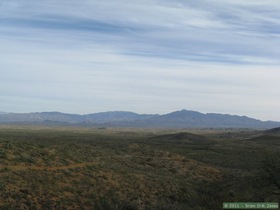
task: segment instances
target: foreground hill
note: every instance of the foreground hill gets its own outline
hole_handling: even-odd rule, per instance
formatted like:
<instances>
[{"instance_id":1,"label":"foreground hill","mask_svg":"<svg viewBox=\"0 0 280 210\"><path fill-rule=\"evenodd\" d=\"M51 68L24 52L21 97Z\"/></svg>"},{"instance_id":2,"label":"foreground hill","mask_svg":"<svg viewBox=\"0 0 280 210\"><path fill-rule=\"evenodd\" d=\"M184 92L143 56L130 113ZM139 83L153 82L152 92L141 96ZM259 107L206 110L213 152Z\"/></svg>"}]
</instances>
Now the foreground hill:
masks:
<instances>
[{"instance_id":1,"label":"foreground hill","mask_svg":"<svg viewBox=\"0 0 280 210\"><path fill-rule=\"evenodd\" d=\"M182 110L162 115L144 114L139 114L131 112L120 111L108 112L104 112L84 115L60 113L61 112L52 112L30 113L21 114L17 113L4 113L0 115L0 123L19 124L17 123L38 124L55 124L76 125L93 126L116 127L131 127L154 128L231 128L259 128L268 129L280 126L280 122L266 121L262 121L244 116L209 113L205 114L194 111Z\"/></svg>"},{"instance_id":2,"label":"foreground hill","mask_svg":"<svg viewBox=\"0 0 280 210\"><path fill-rule=\"evenodd\" d=\"M221 209L223 202L257 201L268 202L280 202L279 173L280 164L279 157L280 146L275 139L268 139L264 136L258 139L253 137L260 134L264 131L241 130L199 130L193 129L181 131L177 131L112 128L103 129L76 127L19 126L0 126L0 209L49 209L140 210L183 210L187 209L200 210L204 209L211 210Z\"/></svg>"}]
</instances>

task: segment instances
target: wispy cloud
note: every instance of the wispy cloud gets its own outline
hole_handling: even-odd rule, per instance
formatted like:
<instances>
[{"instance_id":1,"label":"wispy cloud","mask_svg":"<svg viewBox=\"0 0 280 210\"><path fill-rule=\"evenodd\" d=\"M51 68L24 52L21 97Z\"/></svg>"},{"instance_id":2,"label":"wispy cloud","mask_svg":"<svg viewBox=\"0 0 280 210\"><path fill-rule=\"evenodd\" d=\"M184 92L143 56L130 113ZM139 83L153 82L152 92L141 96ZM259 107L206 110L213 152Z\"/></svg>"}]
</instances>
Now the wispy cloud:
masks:
<instances>
[{"instance_id":1,"label":"wispy cloud","mask_svg":"<svg viewBox=\"0 0 280 210\"><path fill-rule=\"evenodd\" d=\"M225 112L237 114L245 114L266 119L280 119L276 107L280 102L277 98L278 81L274 78L279 78L280 36L280 4L278 0L261 1L255 0L243 1L207 0L187 1L179 0L171 1L155 0L81 1L25 0L1 0L0 5L0 74L0 108L4 111L20 111L18 112L53 110L82 113L111 110L129 110L138 112L163 113L177 109L188 108L208 112ZM266 110L276 110L268 114Z\"/></svg>"}]
</instances>

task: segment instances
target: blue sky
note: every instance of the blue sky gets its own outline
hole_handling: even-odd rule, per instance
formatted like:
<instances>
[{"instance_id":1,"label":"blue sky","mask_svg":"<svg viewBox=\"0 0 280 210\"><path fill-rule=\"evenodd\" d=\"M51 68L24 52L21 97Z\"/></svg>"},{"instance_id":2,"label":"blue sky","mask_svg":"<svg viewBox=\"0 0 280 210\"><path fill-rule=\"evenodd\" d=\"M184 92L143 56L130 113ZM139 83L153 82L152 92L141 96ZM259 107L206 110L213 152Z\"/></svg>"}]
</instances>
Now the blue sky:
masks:
<instances>
[{"instance_id":1,"label":"blue sky","mask_svg":"<svg viewBox=\"0 0 280 210\"><path fill-rule=\"evenodd\" d=\"M280 102L279 92L280 88L280 0L274 0L198 0L194 1L186 0L108 0L104 1L86 0L63 0L59 1L49 0L0 0L0 111L13 112L57 111L82 114L96 112L118 110L133 111L139 113L166 113L177 110L188 109L205 113L212 112L245 115L265 120L280 120L279 106Z\"/></svg>"}]
</instances>

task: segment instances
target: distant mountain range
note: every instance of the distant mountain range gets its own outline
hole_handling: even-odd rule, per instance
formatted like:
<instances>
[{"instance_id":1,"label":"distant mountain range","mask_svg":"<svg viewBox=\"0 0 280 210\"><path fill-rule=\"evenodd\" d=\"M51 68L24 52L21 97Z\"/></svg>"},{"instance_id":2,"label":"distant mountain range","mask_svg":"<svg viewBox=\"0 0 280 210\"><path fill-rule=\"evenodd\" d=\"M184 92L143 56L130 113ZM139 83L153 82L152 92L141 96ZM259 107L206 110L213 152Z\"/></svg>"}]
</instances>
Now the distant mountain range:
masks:
<instances>
[{"instance_id":1,"label":"distant mountain range","mask_svg":"<svg viewBox=\"0 0 280 210\"><path fill-rule=\"evenodd\" d=\"M263 121L243 116L210 113L204 114L199 112L186 110L183 110L161 115L157 114L139 114L131 112L120 111L104 112L84 115L60 113L61 112L43 112L19 114L20 113L8 113L0 112L0 124L39 124L58 125L56 124L65 125L90 126L103 127L130 127L153 128L261 128L266 129L280 127L280 122L268 121Z\"/></svg>"}]
</instances>

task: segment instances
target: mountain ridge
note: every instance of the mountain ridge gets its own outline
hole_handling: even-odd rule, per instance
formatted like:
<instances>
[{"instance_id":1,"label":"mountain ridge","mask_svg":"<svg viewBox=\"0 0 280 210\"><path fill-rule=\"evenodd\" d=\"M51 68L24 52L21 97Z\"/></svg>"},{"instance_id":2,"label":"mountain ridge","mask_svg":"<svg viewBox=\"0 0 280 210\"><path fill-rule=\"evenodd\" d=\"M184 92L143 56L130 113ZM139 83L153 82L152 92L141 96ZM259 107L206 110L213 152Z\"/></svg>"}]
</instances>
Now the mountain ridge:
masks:
<instances>
[{"instance_id":1,"label":"mountain ridge","mask_svg":"<svg viewBox=\"0 0 280 210\"><path fill-rule=\"evenodd\" d=\"M232 115L228 114L210 113L206 113L206 114L195 111L183 109L183 110L173 112L165 114L141 114L125 111L113 111L79 115L80 114L71 114L54 111L52 112L43 112L21 113L8 113L0 112L0 124L22 124L26 123L30 124L34 123L45 124L55 124L76 125L93 126L116 127L132 127L155 128L260 128L269 129L277 127L280 127L280 122L272 121L263 121L245 116Z\"/></svg>"}]
</instances>

